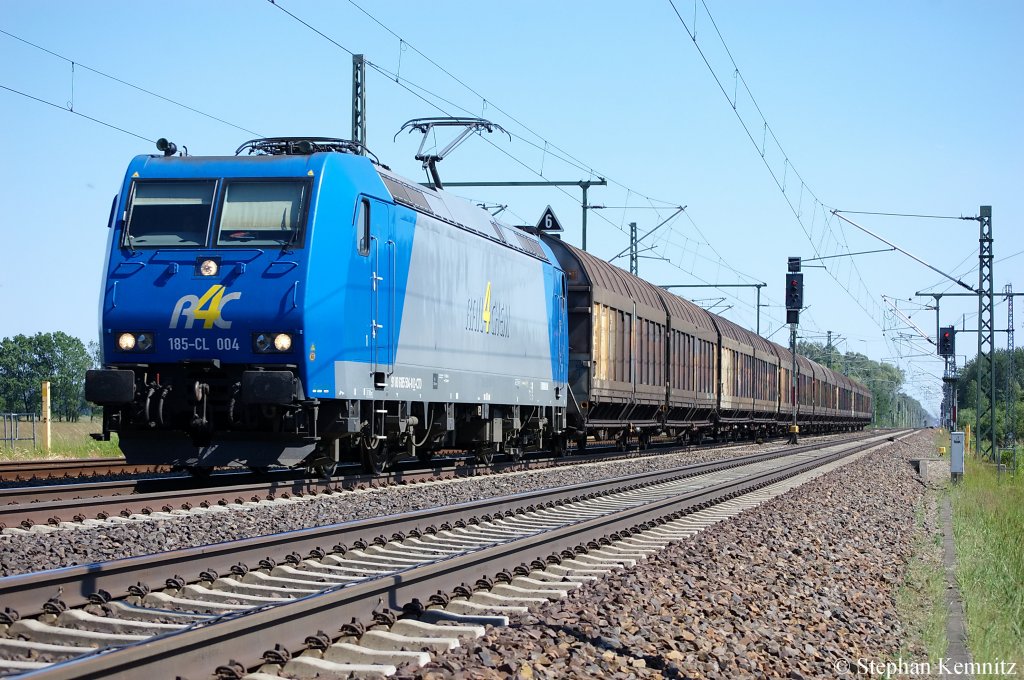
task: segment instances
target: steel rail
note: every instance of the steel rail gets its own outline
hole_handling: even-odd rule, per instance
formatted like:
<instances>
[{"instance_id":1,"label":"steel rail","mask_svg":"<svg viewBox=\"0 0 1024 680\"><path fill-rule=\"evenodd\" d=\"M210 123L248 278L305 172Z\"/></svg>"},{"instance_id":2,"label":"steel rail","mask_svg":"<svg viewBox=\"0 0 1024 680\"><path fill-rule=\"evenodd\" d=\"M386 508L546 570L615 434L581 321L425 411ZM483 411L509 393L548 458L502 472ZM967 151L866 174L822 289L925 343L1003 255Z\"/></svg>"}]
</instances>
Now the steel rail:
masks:
<instances>
[{"instance_id":1,"label":"steel rail","mask_svg":"<svg viewBox=\"0 0 1024 680\"><path fill-rule=\"evenodd\" d=\"M38 479L43 475L47 478L58 478L54 473L62 473L64 477L81 476L88 473L97 474L138 474L170 469L164 466L129 464L122 459L91 458L91 459L55 460L0 461L0 480L7 481Z\"/></svg>"},{"instance_id":2,"label":"steel rail","mask_svg":"<svg viewBox=\"0 0 1024 680\"><path fill-rule=\"evenodd\" d=\"M136 584L155 581L161 584L171 576L196 574L206 570L226 575L238 563L251 564L268 557L278 558L292 552L305 554L315 549L328 550L335 545L362 539L369 542L381 535L388 537L435 524L463 522L487 514L502 514L538 504L550 504L723 470L809 451L822 445L810 444L740 457L686 465L674 469L642 473L595 482L585 482L556 489L543 489L455 505L340 523L160 553L5 577L0 579L0 607L10 607L23 617L40 614L47 599L57 596L70 607L82 606L89 601L89 596L102 589L110 593L123 593Z\"/></svg>"},{"instance_id":3,"label":"steel rail","mask_svg":"<svg viewBox=\"0 0 1024 680\"><path fill-rule=\"evenodd\" d=\"M481 574L504 565L545 558L623 530L641 527L663 518L681 516L686 510L725 500L853 454L888 442L888 436L882 441L863 442L815 458L708 487L523 538L365 582L329 588L319 593L279 604L228 615L186 629L51 666L30 676L47 680L145 677L190 678L209 677L216 666L231 659L253 657L257 650L272 649L277 643L288 649L302 649L306 636L317 630L333 631L351 619L366 620L378 609L399 609L414 598L424 600L435 591L448 592Z\"/></svg>"},{"instance_id":4,"label":"steel rail","mask_svg":"<svg viewBox=\"0 0 1024 680\"><path fill-rule=\"evenodd\" d=\"M372 484L380 485L401 484L431 480L440 476L468 477L495 472L541 469L590 462L608 462L639 457L671 454L676 450L671 448L666 451L628 452L615 455L597 452L573 455L561 458L541 458L516 461L499 461L490 466L482 466L462 459L444 458L427 467L403 467L381 475L346 473L328 480L297 476L293 469L263 475L254 483L252 473L221 472L204 479L183 476L77 484L0 488L0 497L9 503L0 506L0 529L7 527L29 528L36 525L57 525L62 522L116 516L128 517L133 514L150 514L157 511L168 512L204 504L211 505L275 499L279 496L317 494Z\"/></svg>"}]
</instances>

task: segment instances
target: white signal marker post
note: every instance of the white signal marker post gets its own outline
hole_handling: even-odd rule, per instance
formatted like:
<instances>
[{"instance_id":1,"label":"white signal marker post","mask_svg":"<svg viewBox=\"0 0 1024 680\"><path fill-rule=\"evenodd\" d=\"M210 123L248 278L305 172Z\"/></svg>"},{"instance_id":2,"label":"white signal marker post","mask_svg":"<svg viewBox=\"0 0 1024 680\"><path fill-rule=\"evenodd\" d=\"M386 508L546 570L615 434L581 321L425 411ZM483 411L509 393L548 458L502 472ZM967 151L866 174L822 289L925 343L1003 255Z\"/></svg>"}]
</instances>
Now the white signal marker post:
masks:
<instances>
[{"instance_id":1,"label":"white signal marker post","mask_svg":"<svg viewBox=\"0 0 1024 680\"><path fill-rule=\"evenodd\" d=\"M43 381L41 385L41 415L43 427L42 430L42 448L48 453L51 448L51 406L50 381Z\"/></svg>"},{"instance_id":2,"label":"white signal marker post","mask_svg":"<svg viewBox=\"0 0 1024 680\"><path fill-rule=\"evenodd\" d=\"M950 468L951 472L951 478L954 483L958 483L962 478L964 470L964 462L965 432L951 432Z\"/></svg>"}]
</instances>

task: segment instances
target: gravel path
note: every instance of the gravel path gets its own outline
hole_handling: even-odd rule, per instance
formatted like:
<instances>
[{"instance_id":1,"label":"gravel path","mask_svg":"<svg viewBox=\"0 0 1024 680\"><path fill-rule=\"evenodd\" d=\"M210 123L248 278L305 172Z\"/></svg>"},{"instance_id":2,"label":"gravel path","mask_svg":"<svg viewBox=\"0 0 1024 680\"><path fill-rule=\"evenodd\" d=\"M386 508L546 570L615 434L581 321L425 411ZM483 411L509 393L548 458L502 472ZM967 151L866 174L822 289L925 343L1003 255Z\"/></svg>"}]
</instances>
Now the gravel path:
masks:
<instances>
[{"instance_id":1,"label":"gravel path","mask_svg":"<svg viewBox=\"0 0 1024 680\"><path fill-rule=\"evenodd\" d=\"M906 460L932 453L931 432L926 430L901 443L893 444L669 548L638 566L573 592L568 598L521 615L509 628L491 629L485 637L422 669L401 674L405 678L632 678L843 677L843 663L850 663L855 673L858 658L881 663L897 655L905 635L896 615L895 595L910 555L915 508L925 489Z\"/></svg>"},{"instance_id":2,"label":"gravel path","mask_svg":"<svg viewBox=\"0 0 1024 680\"><path fill-rule=\"evenodd\" d=\"M0 576L4 576L159 552L341 522L507 495L537 489L606 479L641 472L783 448L784 443L760 446L752 445L737 448L701 450L664 456L482 477L470 479L363 490L260 505L228 506L228 510L183 514L174 518L133 521L112 520L97 526L55 530L44 534L0 534ZM821 437L815 441L826 441L837 437Z\"/></svg>"}]
</instances>

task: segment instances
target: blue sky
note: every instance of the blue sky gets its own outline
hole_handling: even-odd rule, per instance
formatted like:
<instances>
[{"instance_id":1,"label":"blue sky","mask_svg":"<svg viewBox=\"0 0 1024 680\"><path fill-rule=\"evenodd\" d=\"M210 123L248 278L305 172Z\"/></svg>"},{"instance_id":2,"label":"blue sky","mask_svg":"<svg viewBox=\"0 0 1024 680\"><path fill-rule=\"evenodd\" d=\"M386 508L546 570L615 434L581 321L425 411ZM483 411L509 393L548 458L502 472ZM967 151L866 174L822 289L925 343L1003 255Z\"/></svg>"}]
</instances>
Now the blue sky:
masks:
<instances>
[{"instance_id":1,"label":"blue sky","mask_svg":"<svg viewBox=\"0 0 1024 680\"><path fill-rule=\"evenodd\" d=\"M764 283L761 333L785 344L783 289L786 259L879 249L886 246L830 215L831 209L974 216L980 205L993 205L996 289L1010 283L1024 292L1022 212L1024 77L1024 4L1017 2L705 2L689 0L633 2L397 3L241 0L167 3L2 0L0 29L67 58L63 59L0 33L0 176L7 257L0 271L0 294L6 305L0 336L57 330L94 340L108 207L132 155L155 152L151 142L88 120L95 118L151 141L165 136L193 154L230 154L241 142L259 135L350 136L351 52L366 54L368 145L389 167L416 180L425 178L414 156L420 136L396 133L406 119L443 115L480 115L504 126L513 136L472 137L439 165L443 180L519 181L609 179L609 186L591 188L588 236L588 249L608 259L626 248L630 221L644 234L683 204L688 209L651 235L639 272L654 283ZM937 413L942 366L930 346L891 311L886 295L925 332L934 335L935 317L915 292L953 290L953 284L899 253L828 259L828 269L806 268L801 337L822 342L830 329L839 347L900 365L908 372L907 391ZM849 216L930 263L977 286L977 222ZM501 217L514 224L533 224L551 204L572 243L580 244L580 190L573 188L452 189L475 201L508 205ZM750 329L755 327L754 289L685 290L708 306ZM977 328L975 299L944 298L942 322ZM94 69L209 115L204 116L90 71ZM957 351L971 359L977 348L974 334L962 334ZM344 50L290 17L282 7L324 33ZM996 307L996 328L1006 328L1006 302Z\"/></svg>"}]
</instances>

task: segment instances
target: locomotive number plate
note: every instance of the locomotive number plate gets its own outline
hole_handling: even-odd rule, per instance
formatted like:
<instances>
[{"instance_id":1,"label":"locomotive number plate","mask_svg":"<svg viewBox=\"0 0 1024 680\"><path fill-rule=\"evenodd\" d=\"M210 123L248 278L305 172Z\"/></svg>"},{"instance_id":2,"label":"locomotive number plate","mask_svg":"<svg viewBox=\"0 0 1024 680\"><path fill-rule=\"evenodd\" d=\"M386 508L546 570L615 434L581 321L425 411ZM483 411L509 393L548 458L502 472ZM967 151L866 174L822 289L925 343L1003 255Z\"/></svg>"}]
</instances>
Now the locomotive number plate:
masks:
<instances>
[{"instance_id":1,"label":"locomotive number plate","mask_svg":"<svg viewBox=\"0 0 1024 680\"><path fill-rule=\"evenodd\" d=\"M170 351L208 351L214 347L220 351L235 351L239 350L240 346L238 339L233 337L212 339L205 337L194 338L178 337L168 337L169 347Z\"/></svg>"}]
</instances>

